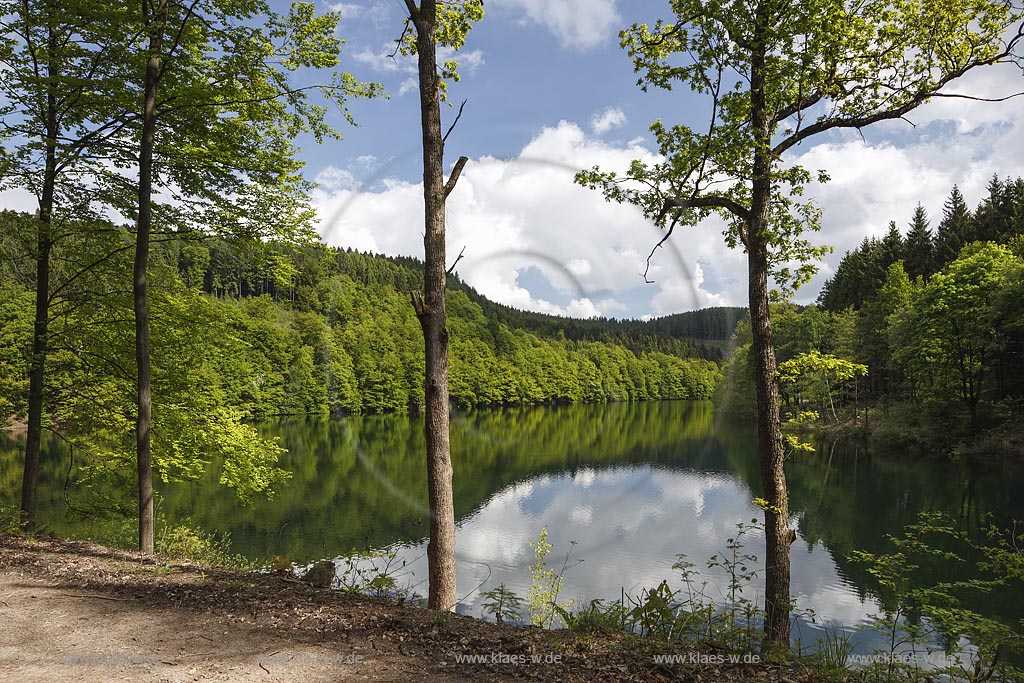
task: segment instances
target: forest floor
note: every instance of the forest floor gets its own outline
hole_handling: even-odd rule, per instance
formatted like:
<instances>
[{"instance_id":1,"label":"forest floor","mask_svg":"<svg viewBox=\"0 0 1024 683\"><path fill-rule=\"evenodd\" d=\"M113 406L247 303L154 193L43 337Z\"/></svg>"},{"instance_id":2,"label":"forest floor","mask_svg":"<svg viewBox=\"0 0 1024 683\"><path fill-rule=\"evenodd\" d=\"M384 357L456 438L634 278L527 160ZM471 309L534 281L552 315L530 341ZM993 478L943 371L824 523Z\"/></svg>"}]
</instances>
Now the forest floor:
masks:
<instances>
[{"instance_id":1,"label":"forest floor","mask_svg":"<svg viewBox=\"0 0 1024 683\"><path fill-rule=\"evenodd\" d=\"M807 683L816 679L810 670L768 665L719 664L714 650L696 651L621 634L578 633L492 624L456 614L442 614L391 600L355 596L317 588L293 577L216 568L108 548L87 542L0 536L0 681L63 683L73 681L237 681L241 682L430 681L707 681L783 683ZM655 655L680 654L694 663L656 664ZM461 661L475 655L474 663Z\"/></svg>"}]
</instances>

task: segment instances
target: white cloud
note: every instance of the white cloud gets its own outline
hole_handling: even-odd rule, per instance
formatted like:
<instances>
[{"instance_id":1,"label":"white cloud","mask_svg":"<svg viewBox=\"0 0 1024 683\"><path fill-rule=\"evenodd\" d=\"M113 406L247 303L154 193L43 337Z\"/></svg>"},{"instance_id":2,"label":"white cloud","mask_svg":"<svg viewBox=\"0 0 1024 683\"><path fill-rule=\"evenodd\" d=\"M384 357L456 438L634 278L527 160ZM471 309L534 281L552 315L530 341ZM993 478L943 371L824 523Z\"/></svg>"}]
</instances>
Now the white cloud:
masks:
<instances>
[{"instance_id":1,"label":"white cloud","mask_svg":"<svg viewBox=\"0 0 1024 683\"><path fill-rule=\"evenodd\" d=\"M491 0L494 6L512 9L521 13L523 23L530 22L544 26L559 39L563 47L582 50L592 48L613 36L621 20L614 0Z\"/></svg>"},{"instance_id":2,"label":"white cloud","mask_svg":"<svg viewBox=\"0 0 1024 683\"><path fill-rule=\"evenodd\" d=\"M33 214L37 212L38 208L38 199L31 193L22 189L13 189L9 190L0 191L0 209L3 209Z\"/></svg>"},{"instance_id":3,"label":"white cloud","mask_svg":"<svg viewBox=\"0 0 1024 683\"><path fill-rule=\"evenodd\" d=\"M569 272L576 276L583 276L587 275L593 270L589 260L576 258L569 261L566 265Z\"/></svg>"},{"instance_id":4,"label":"white cloud","mask_svg":"<svg viewBox=\"0 0 1024 683\"><path fill-rule=\"evenodd\" d=\"M336 167L332 165L324 168L315 176L315 182L323 189L328 191L345 190L349 190L354 188L356 184L354 176L350 171Z\"/></svg>"},{"instance_id":5,"label":"white cloud","mask_svg":"<svg viewBox=\"0 0 1024 683\"><path fill-rule=\"evenodd\" d=\"M656 160L642 139L612 143L588 133L576 123L564 121L541 130L511 159L484 157L471 160L448 203L449 251L467 248L458 274L489 298L520 308L558 314L615 316L664 315L711 305L742 305L746 304L746 255L723 245L723 221L713 217L698 227L678 227L671 240L653 255L647 278L656 282L645 290L642 277L648 255L662 235L635 207L605 202L600 194L573 184L575 170L595 166L623 170L632 159ZM965 102L962 110L941 99L915 112L916 128L888 124L833 137L818 144L799 148L791 160L813 170L827 169L833 181L808 188L808 195L824 209L823 231L810 239L837 247L815 279L797 294L801 303L813 301L844 252L857 246L866 235L882 235L892 219L905 231L915 204L922 201L936 225L948 190L957 183L972 206L982 199L990 175L1024 177L1024 113L1015 101L1002 104ZM349 189L322 190L315 196L327 242L392 254L422 255L422 200L420 186L391 180L379 191L357 194ZM985 95L1005 94L1012 78L1001 72L996 80L964 85L965 91ZM544 293L534 287L536 271L541 271L558 294Z\"/></svg>"},{"instance_id":6,"label":"white cloud","mask_svg":"<svg viewBox=\"0 0 1024 683\"><path fill-rule=\"evenodd\" d=\"M694 261L692 265L685 262L673 268L655 267L649 275L659 283L660 289L651 302L654 313L659 316L668 315L682 311L715 306L735 305L744 303L745 277L739 280L732 277L720 293L709 292L702 288L705 277L703 268L699 262ZM743 272L745 258L741 252L727 250L725 246L721 245L718 261L733 262L735 271ZM714 237L720 240L719 232L713 232ZM663 279L659 276L663 273L666 275Z\"/></svg>"},{"instance_id":7,"label":"white cloud","mask_svg":"<svg viewBox=\"0 0 1024 683\"><path fill-rule=\"evenodd\" d=\"M573 184L575 170L597 165L608 168L623 168L634 158L655 159L649 151L639 146L610 145L587 135L578 125L564 121L539 132L514 159L477 158L467 166L448 202L448 246L453 254L465 246L465 255L457 269L461 277L489 298L515 307L562 315L619 317L632 313L622 297L645 284L640 276L648 253L662 235L635 207L605 202L600 194ZM328 243L391 254L422 255L422 199L420 186L395 181L381 191L357 193L347 188L318 191L314 197L320 213L322 234ZM649 296L659 295L657 313L672 313L724 301L726 296L702 290L700 281L691 286L688 272L696 272L703 278L704 270L694 270L697 258L714 264L713 256L723 251L721 237L715 229L695 229L684 240L673 240L653 259L657 284L651 286ZM521 278L528 272L541 271L561 299L531 290ZM732 269L734 256L717 261ZM717 273L717 281L729 280L728 271Z\"/></svg>"},{"instance_id":8,"label":"white cloud","mask_svg":"<svg viewBox=\"0 0 1024 683\"><path fill-rule=\"evenodd\" d=\"M566 308L566 312L570 317L584 319L599 317L602 315L601 311L596 307L590 299L585 297L571 301Z\"/></svg>"},{"instance_id":9,"label":"white cloud","mask_svg":"<svg viewBox=\"0 0 1024 683\"><path fill-rule=\"evenodd\" d=\"M625 113L619 108L608 107L601 114L595 113L591 119L591 128L594 133L598 135L603 135L613 129L621 126L625 124L627 120Z\"/></svg>"},{"instance_id":10,"label":"white cloud","mask_svg":"<svg viewBox=\"0 0 1024 683\"><path fill-rule=\"evenodd\" d=\"M398 88L399 97L418 89L417 65L415 56L395 53L394 43L387 43L378 52L366 47L352 54L352 59L368 66L371 70L380 74L399 76L405 76ZM449 60L454 60L458 63L460 76L473 76L485 63L483 50L456 51L448 47L440 47L437 52L437 63L441 64Z\"/></svg>"},{"instance_id":11,"label":"white cloud","mask_svg":"<svg viewBox=\"0 0 1024 683\"><path fill-rule=\"evenodd\" d=\"M418 79L411 77L402 81L399 87L399 96L403 96L409 92L417 90L418 86Z\"/></svg>"},{"instance_id":12,"label":"white cloud","mask_svg":"<svg viewBox=\"0 0 1024 683\"><path fill-rule=\"evenodd\" d=\"M370 1L364 4L339 2L339 3L328 3L329 10L341 12L343 22L364 20L371 22L375 27L382 28L386 26L390 17L389 7L387 3Z\"/></svg>"},{"instance_id":13,"label":"white cloud","mask_svg":"<svg viewBox=\"0 0 1024 683\"><path fill-rule=\"evenodd\" d=\"M459 66L459 71L461 75L472 75L485 63L483 50L478 49L467 51L456 51L449 47L443 46L438 48L436 57L439 64L443 63L450 60L455 60Z\"/></svg>"},{"instance_id":14,"label":"white cloud","mask_svg":"<svg viewBox=\"0 0 1024 683\"><path fill-rule=\"evenodd\" d=\"M367 47L351 55L354 60L368 66L374 71L381 73L396 73L415 74L417 70L415 56L395 53L394 44L387 44L379 51L375 51Z\"/></svg>"}]
</instances>

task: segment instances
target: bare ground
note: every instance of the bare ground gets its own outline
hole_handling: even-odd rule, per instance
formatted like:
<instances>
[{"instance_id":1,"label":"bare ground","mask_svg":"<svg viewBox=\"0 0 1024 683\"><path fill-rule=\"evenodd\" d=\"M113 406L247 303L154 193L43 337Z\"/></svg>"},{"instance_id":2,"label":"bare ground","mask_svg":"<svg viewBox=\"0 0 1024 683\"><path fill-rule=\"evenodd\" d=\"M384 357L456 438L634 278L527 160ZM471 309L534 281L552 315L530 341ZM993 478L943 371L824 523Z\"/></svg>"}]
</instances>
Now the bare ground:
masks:
<instances>
[{"instance_id":1,"label":"bare ground","mask_svg":"<svg viewBox=\"0 0 1024 683\"><path fill-rule=\"evenodd\" d=\"M453 614L441 614L389 600L367 598L314 588L290 576L238 572L114 550L86 542L46 539L32 540L0 535L0 681L63 683L73 681L237 681L241 682L430 681L562 681L595 683L599 681L764 681L768 683L804 683L815 680L811 672L787 667L730 665L657 665L652 654L686 653L682 648L616 634L580 634L492 624ZM489 661L459 664L457 656L481 654Z\"/></svg>"}]
</instances>

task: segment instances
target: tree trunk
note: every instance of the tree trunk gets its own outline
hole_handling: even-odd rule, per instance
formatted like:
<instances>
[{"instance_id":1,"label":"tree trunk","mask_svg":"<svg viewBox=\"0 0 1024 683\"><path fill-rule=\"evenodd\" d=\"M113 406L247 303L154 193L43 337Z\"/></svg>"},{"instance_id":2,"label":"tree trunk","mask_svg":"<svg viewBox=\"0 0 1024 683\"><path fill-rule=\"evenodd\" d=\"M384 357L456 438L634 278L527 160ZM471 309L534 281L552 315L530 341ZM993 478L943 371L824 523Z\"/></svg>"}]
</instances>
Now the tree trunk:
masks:
<instances>
[{"instance_id":1,"label":"tree trunk","mask_svg":"<svg viewBox=\"0 0 1024 683\"><path fill-rule=\"evenodd\" d=\"M51 81L47 93L45 156L43 185L40 197L37 225L35 307L32 344L29 371L28 419L20 519L22 528L29 533L34 532L36 525L37 494L40 459L46 354L48 347L48 319L50 272L50 257L53 243L52 230L52 216L56 179L56 141L58 133L56 85ZM56 78L58 70L55 57L57 37L52 25L49 30L47 72L50 79Z\"/></svg>"},{"instance_id":2,"label":"tree trunk","mask_svg":"<svg viewBox=\"0 0 1024 683\"><path fill-rule=\"evenodd\" d=\"M428 545L428 572L429 576L428 607L437 610L454 610L456 600L455 532L449 428L448 341L445 300L446 277L445 262L445 202L446 192L443 168L443 147L439 101L439 80L436 63L436 1L424 1L412 15L417 32L417 44L422 135L425 214L424 236L425 264L423 296L414 291L412 299L424 336L425 352L425 426L430 522L430 539Z\"/></svg>"},{"instance_id":3,"label":"tree trunk","mask_svg":"<svg viewBox=\"0 0 1024 683\"><path fill-rule=\"evenodd\" d=\"M782 437L778 386L776 378L776 363L770 317L768 283L768 245L765 237L771 223L772 173L771 133L773 128L764 95L769 23L767 3L759 3L756 14L751 64L751 126L757 141L753 160L750 216L747 222L748 284L757 403L758 445L763 494L767 502L764 509L765 525L765 591L764 652L773 655L788 648L790 629L790 546L796 535L789 527L788 489L784 469L785 452Z\"/></svg>"},{"instance_id":4,"label":"tree trunk","mask_svg":"<svg viewBox=\"0 0 1024 683\"><path fill-rule=\"evenodd\" d=\"M145 79L143 127L139 159L139 201L133 287L136 334L137 386L137 415L136 432L139 508L139 550L145 553L154 553L154 520L151 439L152 411L147 272L152 222L152 182L156 124L156 98L159 79L164 27L166 22L167 0L157 0L153 15L145 18L151 30Z\"/></svg>"},{"instance_id":5,"label":"tree trunk","mask_svg":"<svg viewBox=\"0 0 1024 683\"><path fill-rule=\"evenodd\" d=\"M764 630L766 647L779 646L788 647L790 627L790 545L796 537L788 525L788 489L783 467L785 455L782 440L779 399L775 376L776 368L768 300L766 247L753 241L749 256L749 292L757 403L758 445L763 494L767 502L764 512L766 552L765 568L765 615Z\"/></svg>"}]
</instances>

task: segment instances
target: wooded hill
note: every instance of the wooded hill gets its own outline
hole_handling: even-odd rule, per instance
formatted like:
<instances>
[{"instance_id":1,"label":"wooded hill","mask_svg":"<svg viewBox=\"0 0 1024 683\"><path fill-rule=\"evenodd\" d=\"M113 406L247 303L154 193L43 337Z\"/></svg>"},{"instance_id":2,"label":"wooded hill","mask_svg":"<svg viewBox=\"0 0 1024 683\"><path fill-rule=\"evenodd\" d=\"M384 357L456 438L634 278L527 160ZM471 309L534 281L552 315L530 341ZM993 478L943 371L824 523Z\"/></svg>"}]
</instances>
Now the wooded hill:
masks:
<instances>
[{"instance_id":1,"label":"wooded hill","mask_svg":"<svg viewBox=\"0 0 1024 683\"><path fill-rule=\"evenodd\" d=\"M158 406L224 407L258 419L272 415L404 411L422 403L423 364L422 335L409 300L409 291L422 287L422 264L413 258L389 258L330 248L323 245L206 238L173 233L156 236L152 270L154 368ZM728 340L743 309L712 309L651 321L573 320L519 311L491 302L455 277L450 277L451 398L459 406L710 398L719 377L720 347L702 344ZM47 399L48 413L70 424L121 426L129 433L133 377L130 277L130 231L110 225L72 224L55 258L51 331L53 380ZM0 335L3 339L0 413L23 415L32 313L31 216L4 212L0 244Z\"/></svg>"},{"instance_id":2,"label":"wooded hill","mask_svg":"<svg viewBox=\"0 0 1024 683\"><path fill-rule=\"evenodd\" d=\"M202 243L182 245L179 252L179 270L189 283L200 285L206 293L222 297L248 297L269 294L276 300L285 300L302 310L316 310L321 307L317 287L334 276L343 274L366 287L387 287L403 293L422 288L423 262L417 258L401 256L393 257L313 245L266 244L257 249L237 241L207 240ZM700 356L712 360L723 360L723 344L728 342L747 309L739 307L715 307L645 320L604 318L580 319L521 310L491 301L453 274L448 277L448 290L461 292L480 309L486 319L545 337L578 341L602 341L622 345L637 353L656 350L682 357Z\"/></svg>"}]
</instances>

